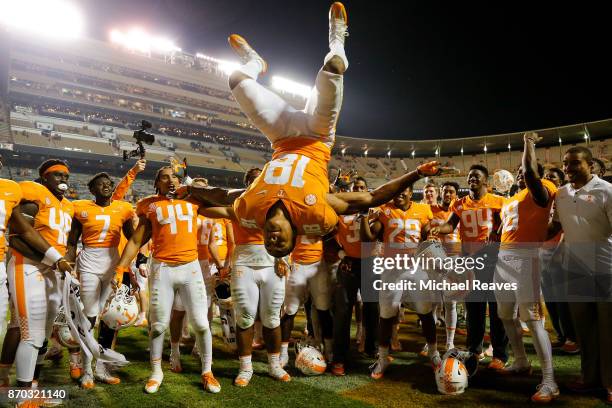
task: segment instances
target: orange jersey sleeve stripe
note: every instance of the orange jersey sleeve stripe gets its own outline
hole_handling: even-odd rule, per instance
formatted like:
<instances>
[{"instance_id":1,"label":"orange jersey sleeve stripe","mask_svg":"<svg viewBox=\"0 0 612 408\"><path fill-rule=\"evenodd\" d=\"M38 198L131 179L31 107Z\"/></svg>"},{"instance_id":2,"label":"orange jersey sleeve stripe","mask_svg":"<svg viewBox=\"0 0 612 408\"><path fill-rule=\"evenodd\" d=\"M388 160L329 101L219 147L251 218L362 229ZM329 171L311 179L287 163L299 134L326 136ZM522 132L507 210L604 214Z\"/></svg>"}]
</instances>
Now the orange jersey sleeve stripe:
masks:
<instances>
[{"instance_id":1,"label":"orange jersey sleeve stripe","mask_svg":"<svg viewBox=\"0 0 612 408\"><path fill-rule=\"evenodd\" d=\"M17 306L17 311L20 317L20 321L25 321L26 323L25 325L21 325L23 331L23 326L27 328L27 307L25 289L24 257L18 251L13 251L13 255L15 256L15 283ZM30 335L26 332L26 338ZM22 337L24 334L22 331Z\"/></svg>"}]
</instances>

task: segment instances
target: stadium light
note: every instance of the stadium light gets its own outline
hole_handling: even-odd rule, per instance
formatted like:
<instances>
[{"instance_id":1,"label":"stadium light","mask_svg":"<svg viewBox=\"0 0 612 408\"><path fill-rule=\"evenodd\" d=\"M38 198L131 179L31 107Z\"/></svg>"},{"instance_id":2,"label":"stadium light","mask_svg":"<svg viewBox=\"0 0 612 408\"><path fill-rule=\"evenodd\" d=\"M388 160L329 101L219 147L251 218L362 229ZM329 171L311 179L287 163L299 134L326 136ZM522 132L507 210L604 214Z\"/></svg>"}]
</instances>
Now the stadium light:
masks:
<instances>
[{"instance_id":1,"label":"stadium light","mask_svg":"<svg viewBox=\"0 0 612 408\"><path fill-rule=\"evenodd\" d=\"M204 53L196 53L196 58L202 59L204 60L213 62L217 64L217 68L229 76L231 74L239 68L240 64L237 62L222 60L203 54Z\"/></svg>"},{"instance_id":2,"label":"stadium light","mask_svg":"<svg viewBox=\"0 0 612 408\"><path fill-rule=\"evenodd\" d=\"M415 156L415 150L412 150L411 155L413 159Z\"/></svg>"},{"instance_id":3,"label":"stadium light","mask_svg":"<svg viewBox=\"0 0 612 408\"><path fill-rule=\"evenodd\" d=\"M271 83L272 87L282 92L286 92L306 98L310 95L311 91L311 87L304 85L282 77L277 76L273 76Z\"/></svg>"},{"instance_id":4,"label":"stadium light","mask_svg":"<svg viewBox=\"0 0 612 408\"><path fill-rule=\"evenodd\" d=\"M511 145L509 142L507 146L509 151L511 150Z\"/></svg>"},{"instance_id":5,"label":"stadium light","mask_svg":"<svg viewBox=\"0 0 612 408\"><path fill-rule=\"evenodd\" d=\"M460 152L462 156L464 153L464 149L462 145Z\"/></svg>"},{"instance_id":6,"label":"stadium light","mask_svg":"<svg viewBox=\"0 0 612 408\"><path fill-rule=\"evenodd\" d=\"M346 152L346 149L348 148L345 147L341 150L341 154L344 156Z\"/></svg>"},{"instance_id":7,"label":"stadium light","mask_svg":"<svg viewBox=\"0 0 612 408\"><path fill-rule=\"evenodd\" d=\"M74 39L78 37L82 34L84 26L84 19L81 12L73 3L62 0L2 0L0 4L2 11L0 14L0 23L18 31L27 31L38 35L42 35L59 39Z\"/></svg>"},{"instance_id":8,"label":"stadium light","mask_svg":"<svg viewBox=\"0 0 612 408\"><path fill-rule=\"evenodd\" d=\"M128 32L124 33L114 28L110 33L110 41L128 49L143 53L158 52L163 53L180 52L181 48L177 47L171 40L163 37L154 37L139 28L131 28Z\"/></svg>"},{"instance_id":9,"label":"stadium light","mask_svg":"<svg viewBox=\"0 0 612 408\"><path fill-rule=\"evenodd\" d=\"M368 149L367 148L364 152L364 156L367 157L368 153Z\"/></svg>"},{"instance_id":10,"label":"stadium light","mask_svg":"<svg viewBox=\"0 0 612 408\"><path fill-rule=\"evenodd\" d=\"M560 145L562 144L562 140L560 136L558 140L558 141Z\"/></svg>"},{"instance_id":11,"label":"stadium light","mask_svg":"<svg viewBox=\"0 0 612 408\"><path fill-rule=\"evenodd\" d=\"M583 140L588 140L588 135L585 133L583 137L585 139Z\"/></svg>"},{"instance_id":12,"label":"stadium light","mask_svg":"<svg viewBox=\"0 0 612 408\"><path fill-rule=\"evenodd\" d=\"M439 155L439 148L436 148L435 153L434 153L436 157Z\"/></svg>"},{"instance_id":13,"label":"stadium light","mask_svg":"<svg viewBox=\"0 0 612 408\"><path fill-rule=\"evenodd\" d=\"M487 147L485 143L484 148L485 149L483 149L486 154L487 151Z\"/></svg>"},{"instance_id":14,"label":"stadium light","mask_svg":"<svg viewBox=\"0 0 612 408\"><path fill-rule=\"evenodd\" d=\"M390 159L391 155L391 150L388 150L387 153L387 155Z\"/></svg>"}]
</instances>

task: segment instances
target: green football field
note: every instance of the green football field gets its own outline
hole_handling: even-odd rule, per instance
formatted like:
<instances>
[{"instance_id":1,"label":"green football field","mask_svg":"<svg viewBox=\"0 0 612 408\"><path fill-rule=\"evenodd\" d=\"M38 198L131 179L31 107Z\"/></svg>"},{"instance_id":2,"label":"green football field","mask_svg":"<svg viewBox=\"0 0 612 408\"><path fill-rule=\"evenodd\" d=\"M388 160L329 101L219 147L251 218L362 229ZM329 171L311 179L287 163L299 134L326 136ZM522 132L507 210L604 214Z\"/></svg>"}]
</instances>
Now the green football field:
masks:
<instances>
[{"instance_id":1,"label":"green football field","mask_svg":"<svg viewBox=\"0 0 612 408\"><path fill-rule=\"evenodd\" d=\"M125 354L132 363L118 372L122 382L114 386L97 384L93 390L83 390L69 379L67 352L59 363L47 361L41 377L40 387L61 388L68 390L69 399L64 406L77 407L255 407L428 407L439 406L499 407L535 405L528 400L539 380L540 373L530 337L525 337L530 358L536 369L531 377L509 379L488 371L485 364L470 381L469 389L461 396L443 396L437 392L432 369L427 360L416 355L422 345L414 315L410 314L400 332L404 352L393 353L395 359L382 381L372 381L368 375L368 366L372 361L363 358L354 350L354 365L348 368L348 376L336 377L329 374L316 377L301 376L292 366L289 370L293 377L291 383L278 383L266 376L266 352L254 352L255 377L247 388L239 388L231 385L238 368L237 359L220 337L220 326L214 322L214 360L213 371L222 384L222 392L215 395L203 392L200 382L200 365L198 360L190 355L191 343L182 348L183 374L171 373L167 362L169 347L164 354L165 379L159 392L154 395L144 394L143 387L149 373L147 331L142 328L131 328L121 331L117 343L117 350ZM557 380L561 385L579 372L579 356L554 355ZM589 407L606 406L600 398L575 395L562 388L562 395L553 405L557 407ZM296 320L296 338L300 335L304 320ZM466 338L457 335L456 344L461 346ZM444 338L443 327L439 332L439 340Z\"/></svg>"}]
</instances>

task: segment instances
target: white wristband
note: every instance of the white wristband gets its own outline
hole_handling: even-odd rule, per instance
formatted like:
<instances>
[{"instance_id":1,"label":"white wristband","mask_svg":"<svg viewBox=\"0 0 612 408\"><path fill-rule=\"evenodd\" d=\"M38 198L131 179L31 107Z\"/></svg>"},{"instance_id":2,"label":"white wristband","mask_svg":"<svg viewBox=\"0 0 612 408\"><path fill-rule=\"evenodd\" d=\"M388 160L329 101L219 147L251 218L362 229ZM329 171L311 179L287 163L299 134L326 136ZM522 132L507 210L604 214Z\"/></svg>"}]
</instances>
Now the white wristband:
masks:
<instances>
[{"instance_id":1,"label":"white wristband","mask_svg":"<svg viewBox=\"0 0 612 408\"><path fill-rule=\"evenodd\" d=\"M183 181L183 184L187 186L191 186L192 182L193 184L193 179L190 177L188 176L187 175Z\"/></svg>"},{"instance_id":2,"label":"white wristband","mask_svg":"<svg viewBox=\"0 0 612 408\"><path fill-rule=\"evenodd\" d=\"M62 256L59 252L58 250L53 247L51 247L45 252L43 260L41 262L46 265L51 266L53 265L62 258Z\"/></svg>"}]
</instances>

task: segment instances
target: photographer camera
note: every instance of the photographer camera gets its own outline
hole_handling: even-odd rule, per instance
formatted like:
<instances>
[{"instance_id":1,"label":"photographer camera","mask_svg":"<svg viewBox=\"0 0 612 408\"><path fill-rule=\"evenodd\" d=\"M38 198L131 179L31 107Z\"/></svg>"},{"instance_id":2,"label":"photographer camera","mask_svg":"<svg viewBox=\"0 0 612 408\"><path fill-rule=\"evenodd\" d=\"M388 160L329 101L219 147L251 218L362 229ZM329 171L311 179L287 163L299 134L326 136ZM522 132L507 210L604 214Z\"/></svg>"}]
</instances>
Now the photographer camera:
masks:
<instances>
[{"instance_id":1,"label":"photographer camera","mask_svg":"<svg viewBox=\"0 0 612 408\"><path fill-rule=\"evenodd\" d=\"M134 132L133 136L136 140L137 148L131 151L123 150L123 160L126 161L130 158L135 157L140 157L142 160L145 156L145 150L143 142L148 145L152 145L155 141L155 136L151 133L146 131L152 127L152 125L148 120L142 120L141 123L140 128Z\"/></svg>"}]
</instances>

